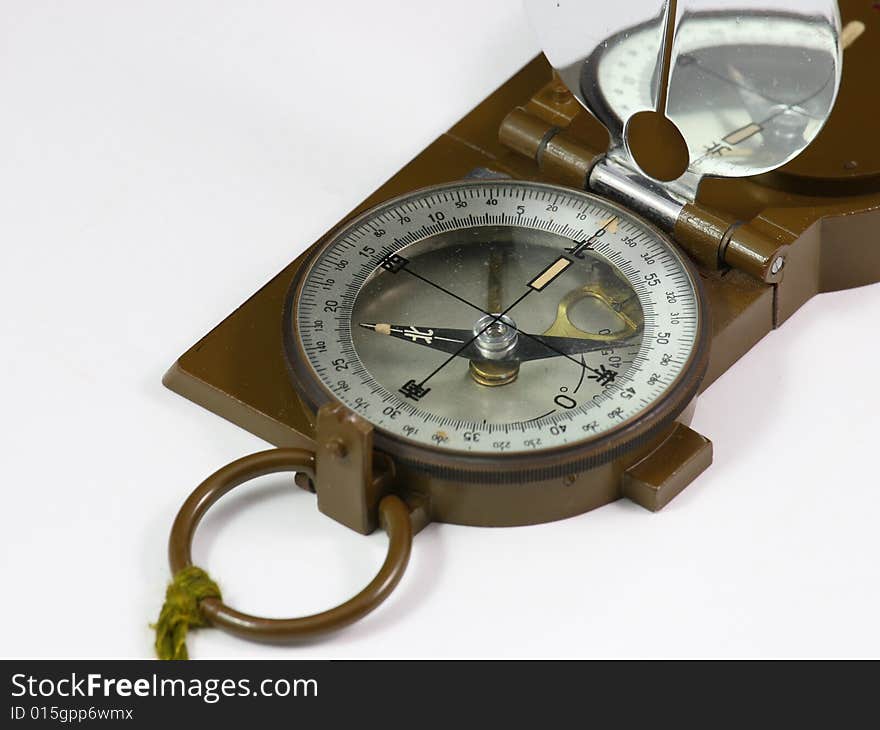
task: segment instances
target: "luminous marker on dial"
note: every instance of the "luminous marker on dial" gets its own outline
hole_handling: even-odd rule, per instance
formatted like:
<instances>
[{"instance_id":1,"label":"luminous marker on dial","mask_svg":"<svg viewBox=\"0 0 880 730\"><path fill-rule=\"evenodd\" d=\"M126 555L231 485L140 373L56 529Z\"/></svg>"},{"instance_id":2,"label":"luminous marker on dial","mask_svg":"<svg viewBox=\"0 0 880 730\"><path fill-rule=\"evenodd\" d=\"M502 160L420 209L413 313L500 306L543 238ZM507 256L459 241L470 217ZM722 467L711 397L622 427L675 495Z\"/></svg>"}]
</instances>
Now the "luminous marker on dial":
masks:
<instances>
[{"instance_id":1,"label":"luminous marker on dial","mask_svg":"<svg viewBox=\"0 0 880 730\"><path fill-rule=\"evenodd\" d=\"M537 291L541 291L558 276L564 272L573 262L565 257L561 257L552 264L534 279L528 286Z\"/></svg>"}]
</instances>

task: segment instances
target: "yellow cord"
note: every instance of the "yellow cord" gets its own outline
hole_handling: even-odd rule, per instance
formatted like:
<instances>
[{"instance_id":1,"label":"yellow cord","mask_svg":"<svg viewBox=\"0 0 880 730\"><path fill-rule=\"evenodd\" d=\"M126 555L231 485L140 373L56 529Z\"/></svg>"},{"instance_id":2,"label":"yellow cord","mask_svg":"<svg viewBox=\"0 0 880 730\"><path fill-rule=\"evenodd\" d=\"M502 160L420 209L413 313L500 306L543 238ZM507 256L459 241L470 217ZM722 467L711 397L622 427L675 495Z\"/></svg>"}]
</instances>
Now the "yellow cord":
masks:
<instances>
[{"instance_id":1,"label":"yellow cord","mask_svg":"<svg viewBox=\"0 0 880 730\"><path fill-rule=\"evenodd\" d=\"M190 565L178 572L168 586L165 601L156 624L152 626L156 632L155 650L158 658L162 660L188 660L186 641L188 629L210 625L199 609L199 603L202 599L210 597L222 600L219 588L203 569Z\"/></svg>"}]
</instances>

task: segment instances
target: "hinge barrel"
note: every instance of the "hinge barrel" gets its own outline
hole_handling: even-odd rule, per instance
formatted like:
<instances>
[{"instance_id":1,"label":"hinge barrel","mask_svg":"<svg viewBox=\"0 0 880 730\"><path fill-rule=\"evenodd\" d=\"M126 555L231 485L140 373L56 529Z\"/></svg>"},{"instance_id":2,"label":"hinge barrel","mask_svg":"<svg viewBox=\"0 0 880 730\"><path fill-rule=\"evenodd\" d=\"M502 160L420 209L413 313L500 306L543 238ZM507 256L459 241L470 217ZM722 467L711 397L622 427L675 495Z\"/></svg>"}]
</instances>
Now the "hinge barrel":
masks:
<instances>
[{"instance_id":1,"label":"hinge barrel","mask_svg":"<svg viewBox=\"0 0 880 730\"><path fill-rule=\"evenodd\" d=\"M637 173L628 170L606 158L594 165L588 180L589 188L600 195L604 195L624 205L628 208L646 217L669 233L673 233L676 223L685 205L676 200L659 186L639 177Z\"/></svg>"},{"instance_id":2,"label":"hinge barrel","mask_svg":"<svg viewBox=\"0 0 880 730\"><path fill-rule=\"evenodd\" d=\"M504 120L499 131L500 141L510 149L534 161L542 172L550 178L581 189L587 188L589 174L595 163L602 158L601 154L590 149L579 141L561 133L562 129L521 109L514 109Z\"/></svg>"},{"instance_id":3,"label":"hinge barrel","mask_svg":"<svg viewBox=\"0 0 880 730\"><path fill-rule=\"evenodd\" d=\"M654 182L603 154L590 148L565 130L522 108L516 108L503 120L499 132L500 141L514 151L533 160L548 179L595 192L624 205L653 222L672 235L677 243L701 265L712 270L732 266L768 283L778 283L782 277L788 241L772 239L750 225L723 213L709 209L697 203L682 202L659 183Z\"/></svg>"}]
</instances>

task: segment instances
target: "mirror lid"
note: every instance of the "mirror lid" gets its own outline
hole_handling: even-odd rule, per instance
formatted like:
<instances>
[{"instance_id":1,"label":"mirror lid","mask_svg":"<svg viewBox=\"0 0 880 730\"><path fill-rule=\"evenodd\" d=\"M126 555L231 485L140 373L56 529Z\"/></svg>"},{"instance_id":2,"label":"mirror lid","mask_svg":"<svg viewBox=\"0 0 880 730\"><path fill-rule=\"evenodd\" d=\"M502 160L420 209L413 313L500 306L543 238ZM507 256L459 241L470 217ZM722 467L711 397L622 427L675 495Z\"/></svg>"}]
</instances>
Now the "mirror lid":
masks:
<instances>
[{"instance_id":1,"label":"mirror lid","mask_svg":"<svg viewBox=\"0 0 880 730\"><path fill-rule=\"evenodd\" d=\"M842 59L839 12L836 0L631 0L624 2L586 2L582 0L526 0L527 10L548 59L578 101L607 128L611 136L610 157L692 200L703 176L746 177L772 171L793 159L813 141L830 115L840 86ZM680 164L674 161L678 135ZM671 176L660 171L675 169Z\"/></svg>"}]
</instances>

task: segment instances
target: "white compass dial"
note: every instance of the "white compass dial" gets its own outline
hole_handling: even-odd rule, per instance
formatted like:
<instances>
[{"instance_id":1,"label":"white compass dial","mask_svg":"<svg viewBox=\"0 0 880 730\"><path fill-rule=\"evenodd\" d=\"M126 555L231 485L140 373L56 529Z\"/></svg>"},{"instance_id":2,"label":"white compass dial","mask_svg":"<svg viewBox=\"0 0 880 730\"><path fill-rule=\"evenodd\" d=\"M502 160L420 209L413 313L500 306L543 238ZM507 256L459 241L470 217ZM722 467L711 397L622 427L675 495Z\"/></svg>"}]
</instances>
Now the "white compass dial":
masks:
<instances>
[{"instance_id":1,"label":"white compass dial","mask_svg":"<svg viewBox=\"0 0 880 730\"><path fill-rule=\"evenodd\" d=\"M702 317L692 270L666 238L639 218L595 196L559 187L511 181L485 181L441 186L402 197L363 215L334 237L313 260L299 285L294 306L295 340L316 379L327 392L380 429L402 439L435 448L488 454L519 453L585 442L624 427L652 407L683 376L693 356Z\"/></svg>"}]
</instances>

